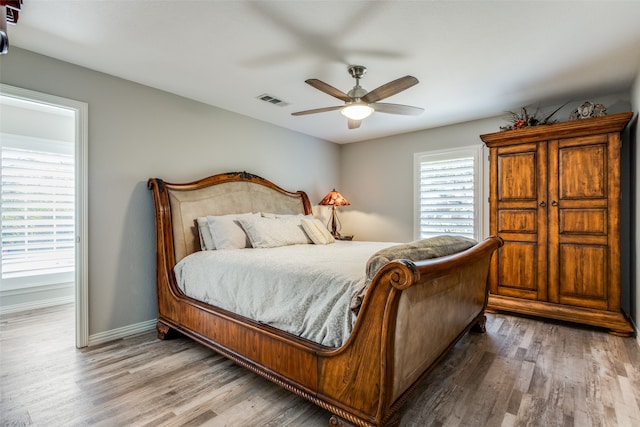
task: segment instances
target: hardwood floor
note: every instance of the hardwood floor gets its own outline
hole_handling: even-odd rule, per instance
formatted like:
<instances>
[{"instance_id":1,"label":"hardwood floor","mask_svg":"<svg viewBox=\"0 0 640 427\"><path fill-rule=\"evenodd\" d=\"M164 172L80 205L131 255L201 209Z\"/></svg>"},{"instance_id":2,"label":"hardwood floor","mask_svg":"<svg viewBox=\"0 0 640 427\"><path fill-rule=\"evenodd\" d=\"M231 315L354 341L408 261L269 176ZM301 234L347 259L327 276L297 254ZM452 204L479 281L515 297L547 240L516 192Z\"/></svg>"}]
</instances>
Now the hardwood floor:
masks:
<instances>
[{"instance_id":1,"label":"hardwood floor","mask_svg":"<svg viewBox=\"0 0 640 427\"><path fill-rule=\"evenodd\" d=\"M253 374L187 338L159 341L152 332L85 349L75 349L73 307L67 305L0 316L0 424L6 426L83 426L87 425L124 426L326 426L330 417L327 412ZM596 329L490 313L487 333L466 335L402 408L400 426L640 426L640 350L635 338L619 338Z\"/></svg>"}]
</instances>

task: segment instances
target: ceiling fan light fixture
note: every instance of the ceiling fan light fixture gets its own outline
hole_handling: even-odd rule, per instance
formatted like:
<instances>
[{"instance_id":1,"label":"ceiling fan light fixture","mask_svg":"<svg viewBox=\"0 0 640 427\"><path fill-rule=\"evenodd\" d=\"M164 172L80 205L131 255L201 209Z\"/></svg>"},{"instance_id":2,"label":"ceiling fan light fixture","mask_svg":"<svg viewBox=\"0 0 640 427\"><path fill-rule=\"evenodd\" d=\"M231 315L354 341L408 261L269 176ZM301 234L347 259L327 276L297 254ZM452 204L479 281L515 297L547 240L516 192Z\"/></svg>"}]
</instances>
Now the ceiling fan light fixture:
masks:
<instances>
[{"instance_id":1,"label":"ceiling fan light fixture","mask_svg":"<svg viewBox=\"0 0 640 427\"><path fill-rule=\"evenodd\" d=\"M359 81L366 71L366 67L360 66L351 66L348 71L356 81L355 85L347 94L340 90L318 79L308 79L304 81L314 88L344 102L345 104L294 112L290 114L294 116L300 116L339 110L343 116L348 118L348 129L355 129L359 128L363 119L367 118L376 112L399 115L417 115L423 112L422 108L398 104L383 103L377 102L403 91L417 84L419 80L409 75L396 79L380 86L373 90L368 92L359 85Z\"/></svg>"},{"instance_id":2,"label":"ceiling fan light fixture","mask_svg":"<svg viewBox=\"0 0 640 427\"><path fill-rule=\"evenodd\" d=\"M341 114L350 119L355 120L361 120L370 116L375 110L366 103L362 102L355 102L347 105L341 110Z\"/></svg>"}]
</instances>

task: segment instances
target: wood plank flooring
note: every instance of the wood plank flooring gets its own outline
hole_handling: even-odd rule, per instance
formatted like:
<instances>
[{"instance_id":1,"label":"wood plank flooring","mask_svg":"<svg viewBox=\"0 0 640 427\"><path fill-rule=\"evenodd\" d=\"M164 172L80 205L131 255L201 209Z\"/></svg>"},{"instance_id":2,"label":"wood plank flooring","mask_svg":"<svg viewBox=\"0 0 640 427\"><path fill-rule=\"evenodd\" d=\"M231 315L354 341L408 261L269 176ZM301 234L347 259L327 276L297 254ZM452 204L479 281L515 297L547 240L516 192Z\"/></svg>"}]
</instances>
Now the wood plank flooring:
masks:
<instances>
[{"instance_id":1,"label":"wood plank flooring","mask_svg":"<svg viewBox=\"0 0 640 427\"><path fill-rule=\"evenodd\" d=\"M185 337L161 342L151 332L85 349L74 349L73 306L67 305L0 316L0 424L4 426L267 426L326 426L330 415L307 401L289 393ZM572 325L490 313L487 334L467 334L401 409L401 426L640 426L640 349L635 339L615 337L599 330Z\"/></svg>"}]
</instances>

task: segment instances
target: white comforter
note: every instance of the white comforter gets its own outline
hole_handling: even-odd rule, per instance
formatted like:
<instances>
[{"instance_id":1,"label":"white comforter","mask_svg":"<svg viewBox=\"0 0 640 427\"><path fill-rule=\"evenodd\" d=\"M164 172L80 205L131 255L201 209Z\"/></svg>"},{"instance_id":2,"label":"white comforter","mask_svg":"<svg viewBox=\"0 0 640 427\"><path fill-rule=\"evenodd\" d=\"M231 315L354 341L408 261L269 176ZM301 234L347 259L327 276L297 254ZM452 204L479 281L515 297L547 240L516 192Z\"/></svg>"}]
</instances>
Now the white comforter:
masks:
<instances>
[{"instance_id":1,"label":"white comforter","mask_svg":"<svg viewBox=\"0 0 640 427\"><path fill-rule=\"evenodd\" d=\"M364 286L366 274L365 269L369 257L379 250L396 244L385 242L350 242L338 241L328 245L298 245L261 249L238 249L205 251L193 253L179 262L174 269L178 285L187 296L227 310L326 346L339 347L349 338L356 317L350 310L351 299Z\"/></svg>"}]
</instances>

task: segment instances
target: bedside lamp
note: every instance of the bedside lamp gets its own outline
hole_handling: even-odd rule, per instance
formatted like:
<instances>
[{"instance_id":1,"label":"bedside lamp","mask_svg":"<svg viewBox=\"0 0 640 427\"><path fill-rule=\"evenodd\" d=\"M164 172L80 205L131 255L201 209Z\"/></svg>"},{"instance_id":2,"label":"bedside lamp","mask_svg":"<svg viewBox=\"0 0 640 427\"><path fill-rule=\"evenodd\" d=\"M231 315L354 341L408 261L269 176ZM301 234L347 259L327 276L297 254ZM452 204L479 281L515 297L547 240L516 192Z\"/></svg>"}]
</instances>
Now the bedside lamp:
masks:
<instances>
[{"instance_id":1,"label":"bedside lamp","mask_svg":"<svg viewBox=\"0 0 640 427\"><path fill-rule=\"evenodd\" d=\"M332 207L332 216L330 220L331 224L330 229L327 223L327 227L334 237L340 236L339 229L341 225L338 219L337 214L336 207L350 205L350 203L339 193L334 189L326 195L319 204Z\"/></svg>"}]
</instances>

